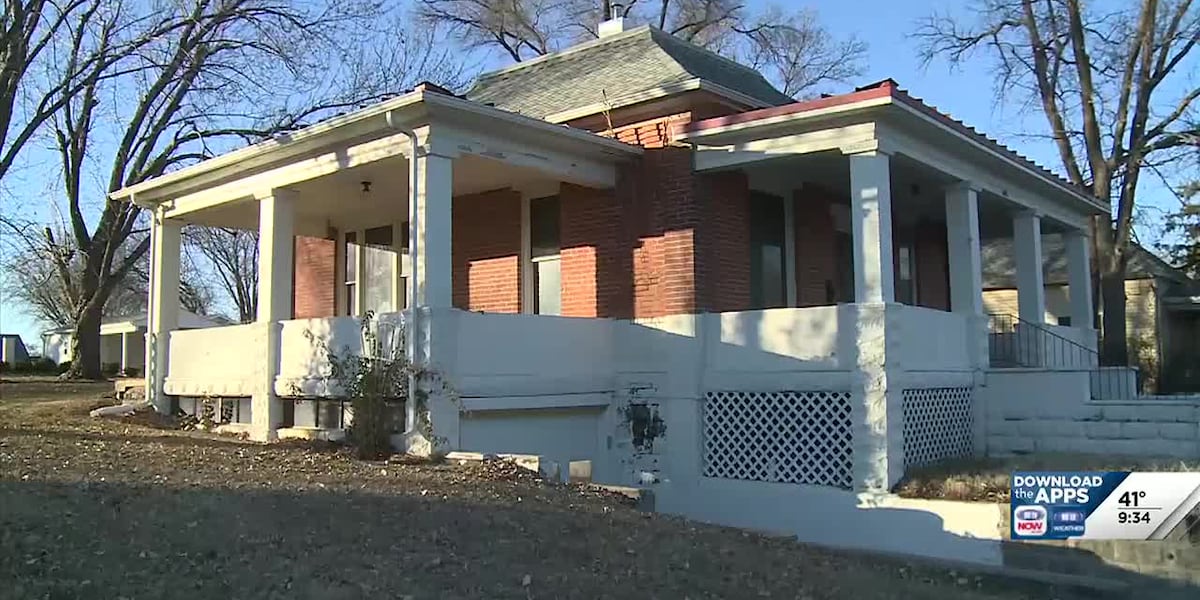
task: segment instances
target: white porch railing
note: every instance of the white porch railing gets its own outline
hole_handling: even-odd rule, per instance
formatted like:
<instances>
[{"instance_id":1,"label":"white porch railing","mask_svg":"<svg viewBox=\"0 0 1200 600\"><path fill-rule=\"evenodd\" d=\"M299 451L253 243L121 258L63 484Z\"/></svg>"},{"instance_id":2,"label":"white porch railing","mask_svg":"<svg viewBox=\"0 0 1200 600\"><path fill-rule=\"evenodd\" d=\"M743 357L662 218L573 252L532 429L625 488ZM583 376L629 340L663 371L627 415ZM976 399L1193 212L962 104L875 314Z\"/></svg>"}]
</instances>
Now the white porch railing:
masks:
<instances>
[{"instance_id":1,"label":"white porch railing","mask_svg":"<svg viewBox=\"0 0 1200 600\"><path fill-rule=\"evenodd\" d=\"M280 322L281 349L279 370L275 380L275 393L282 397L323 397L336 396L338 392L336 383L329 380L330 368L327 351L339 356L361 355L363 350L362 320L356 317L337 317L288 320ZM399 334L407 320L407 313L381 313L376 318L376 330L381 339L381 343L396 346L396 353L404 353L404 346Z\"/></svg>"},{"instance_id":2,"label":"white porch railing","mask_svg":"<svg viewBox=\"0 0 1200 600\"><path fill-rule=\"evenodd\" d=\"M208 396L241 397L252 395L256 378L265 371L263 350L266 346L267 327L259 324L246 324L220 327L170 331L168 338L168 370L164 388L168 395L197 397Z\"/></svg>"},{"instance_id":3,"label":"white porch railing","mask_svg":"<svg viewBox=\"0 0 1200 600\"><path fill-rule=\"evenodd\" d=\"M982 346L984 333L982 321L974 320L963 314L916 306L901 305L895 308L895 318L890 321L901 325L897 334L902 346L902 364L905 369L921 371L948 370L969 370L974 368L973 352ZM889 307L890 314L894 307Z\"/></svg>"}]
</instances>

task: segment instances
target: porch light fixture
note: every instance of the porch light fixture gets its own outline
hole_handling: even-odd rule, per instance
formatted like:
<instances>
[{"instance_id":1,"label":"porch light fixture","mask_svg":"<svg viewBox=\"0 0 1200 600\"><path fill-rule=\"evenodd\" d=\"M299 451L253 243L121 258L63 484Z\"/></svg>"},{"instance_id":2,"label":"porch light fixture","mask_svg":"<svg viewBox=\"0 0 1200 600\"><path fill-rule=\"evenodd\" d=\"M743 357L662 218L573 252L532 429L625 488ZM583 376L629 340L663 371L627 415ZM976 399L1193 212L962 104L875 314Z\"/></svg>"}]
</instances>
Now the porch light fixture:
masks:
<instances>
[{"instance_id":1,"label":"porch light fixture","mask_svg":"<svg viewBox=\"0 0 1200 600\"><path fill-rule=\"evenodd\" d=\"M369 180L364 180L360 182L361 188L361 192L364 194L369 194L371 191L372 182Z\"/></svg>"}]
</instances>

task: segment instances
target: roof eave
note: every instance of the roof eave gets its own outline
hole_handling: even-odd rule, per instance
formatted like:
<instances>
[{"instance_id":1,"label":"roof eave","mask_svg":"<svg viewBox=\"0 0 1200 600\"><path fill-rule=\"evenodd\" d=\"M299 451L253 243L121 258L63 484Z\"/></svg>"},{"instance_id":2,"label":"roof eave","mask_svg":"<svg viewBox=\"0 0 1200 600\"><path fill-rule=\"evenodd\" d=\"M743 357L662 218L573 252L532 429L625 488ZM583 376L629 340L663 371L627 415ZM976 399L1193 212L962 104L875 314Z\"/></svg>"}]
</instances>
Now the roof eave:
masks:
<instances>
[{"instance_id":1,"label":"roof eave","mask_svg":"<svg viewBox=\"0 0 1200 600\"><path fill-rule=\"evenodd\" d=\"M892 94L888 88L871 88L844 95L770 108L693 123L678 135L677 139L701 143L707 139L722 135L825 119L871 110L881 106L894 107L903 115L917 119L961 140L1063 192L1085 206L1090 214L1109 214L1110 208L1012 151L993 144L986 144L913 106L907 101Z\"/></svg>"},{"instance_id":2,"label":"roof eave","mask_svg":"<svg viewBox=\"0 0 1200 600\"><path fill-rule=\"evenodd\" d=\"M613 139L520 115L453 96L425 90L419 90L311 126L279 138L258 143L113 192L109 196L112 200L129 201L142 206L148 206L170 199L177 190L205 185L197 179L215 180L283 161L344 141L377 134L390 128L385 115L399 110L408 113L400 120L417 125L427 118L430 110L474 114L527 127L541 134L554 135L578 147L592 146L600 150L599 154L640 155L641 149Z\"/></svg>"},{"instance_id":3,"label":"roof eave","mask_svg":"<svg viewBox=\"0 0 1200 600\"><path fill-rule=\"evenodd\" d=\"M772 105L762 100L701 78L694 78L682 82L661 86L623 95L608 102L599 102L546 115L543 120L553 123L564 123L606 112L694 91L703 91L708 92L741 107L753 109L768 107Z\"/></svg>"}]
</instances>

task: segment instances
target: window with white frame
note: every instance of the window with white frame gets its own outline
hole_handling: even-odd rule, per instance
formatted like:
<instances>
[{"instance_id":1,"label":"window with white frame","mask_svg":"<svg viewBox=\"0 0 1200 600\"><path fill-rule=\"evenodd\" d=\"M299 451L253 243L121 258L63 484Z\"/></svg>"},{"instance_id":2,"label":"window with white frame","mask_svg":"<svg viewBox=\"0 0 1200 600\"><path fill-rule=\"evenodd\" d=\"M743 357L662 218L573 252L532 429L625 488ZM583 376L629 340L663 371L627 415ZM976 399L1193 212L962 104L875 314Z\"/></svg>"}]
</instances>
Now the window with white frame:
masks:
<instances>
[{"instance_id":1,"label":"window with white frame","mask_svg":"<svg viewBox=\"0 0 1200 600\"><path fill-rule=\"evenodd\" d=\"M342 296L339 300L340 314L355 316L371 311L377 314L405 309L408 305L407 274L410 268L407 250L407 222L399 226L402 236L397 244L394 225L387 225L347 231L343 235L341 248L342 264Z\"/></svg>"},{"instance_id":2,"label":"window with white frame","mask_svg":"<svg viewBox=\"0 0 1200 600\"><path fill-rule=\"evenodd\" d=\"M531 312L536 314L557 315L561 314L561 251L560 228L560 204L557 196L530 199L529 213L530 253L531 269L527 272L531 273L532 300L533 304Z\"/></svg>"},{"instance_id":3,"label":"window with white frame","mask_svg":"<svg viewBox=\"0 0 1200 600\"><path fill-rule=\"evenodd\" d=\"M344 234L342 247L343 265L343 293L342 298L344 315L358 315L357 304L357 284L358 278L357 274L358 256L357 232L349 231Z\"/></svg>"}]
</instances>

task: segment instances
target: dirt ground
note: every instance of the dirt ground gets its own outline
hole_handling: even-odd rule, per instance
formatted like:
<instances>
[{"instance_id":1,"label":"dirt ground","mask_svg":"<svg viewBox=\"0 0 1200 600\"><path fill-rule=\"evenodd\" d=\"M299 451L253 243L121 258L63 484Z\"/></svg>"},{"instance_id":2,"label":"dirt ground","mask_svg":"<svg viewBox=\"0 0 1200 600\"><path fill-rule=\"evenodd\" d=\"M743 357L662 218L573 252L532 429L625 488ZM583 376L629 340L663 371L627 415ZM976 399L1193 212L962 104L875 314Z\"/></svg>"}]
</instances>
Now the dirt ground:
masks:
<instances>
[{"instance_id":1,"label":"dirt ground","mask_svg":"<svg viewBox=\"0 0 1200 600\"><path fill-rule=\"evenodd\" d=\"M1013 472L1022 471L1200 471L1200 462L1180 460L1059 453L997 457L956 459L928 466L911 469L893 491L900 496L915 498L1010 503L1010 481Z\"/></svg>"},{"instance_id":2,"label":"dirt ground","mask_svg":"<svg viewBox=\"0 0 1200 600\"><path fill-rule=\"evenodd\" d=\"M286 444L261 445L204 434L160 429L136 422L88 418L86 410L108 402L100 399L112 384L62 383L44 379L0 380L0 598L812 598L909 598L1002 599L1095 598L1095 594L910 562L829 551L782 539L637 512L623 499L569 486L546 484L511 467L357 461L339 448Z\"/></svg>"}]
</instances>

